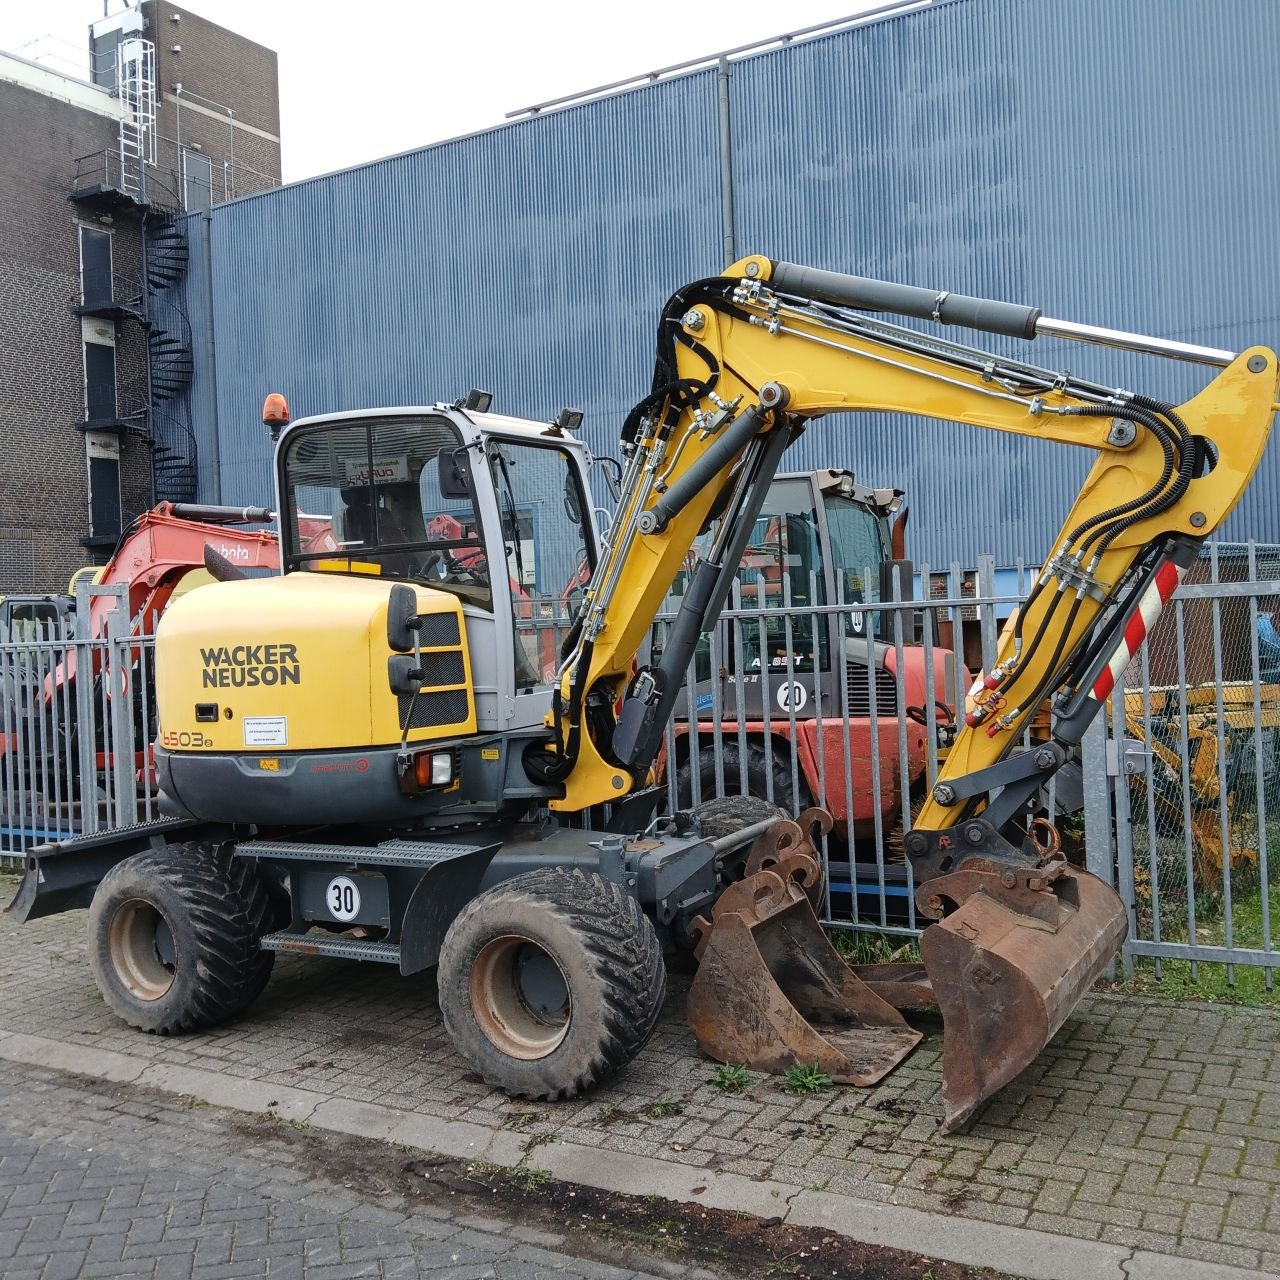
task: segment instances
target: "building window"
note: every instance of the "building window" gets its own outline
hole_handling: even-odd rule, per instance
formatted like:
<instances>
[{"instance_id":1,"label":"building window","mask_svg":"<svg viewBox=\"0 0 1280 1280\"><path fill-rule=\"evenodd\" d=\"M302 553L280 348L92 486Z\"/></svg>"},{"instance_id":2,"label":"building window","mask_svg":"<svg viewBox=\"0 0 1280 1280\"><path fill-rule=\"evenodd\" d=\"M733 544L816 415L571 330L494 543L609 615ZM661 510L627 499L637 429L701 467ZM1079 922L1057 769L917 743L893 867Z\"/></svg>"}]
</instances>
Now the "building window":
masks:
<instances>
[{"instance_id":1,"label":"building window","mask_svg":"<svg viewBox=\"0 0 1280 1280\"><path fill-rule=\"evenodd\" d=\"M114 420L117 416L116 375L115 346L87 340L84 344L85 394L85 417L88 422L105 422Z\"/></svg>"},{"instance_id":2,"label":"building window","mask_svg":"<svg viewBox=\"0 0 1280 1280\"><path fill-rule=\"evenodd\" d=\"M82 303L87 306L99 305L112 299L112 237L108 231L81 225L79 229Z\"/></svg>"},{"instance_id":3,"label":"building window","mask_svg":"<svg viewBox=\"0 0 1280 1280\"><path fill-rule=\"evenodd\" d=\"M183 184L185 208L189 211L201 211L209 209L213 202L212 181L212 162L210 157L184 148L183 153Z\"/></svg>"},{"instance_id":4,"label":"building window","mask_svg":"<svg viewBox=\"0 0 1280 1280\"><path fill-rule=\"evenodd\" d=\"M111 432L86 432L90 537L94 541L116 540L121 532L120 442Z\"/></svg>"}]
</instances>

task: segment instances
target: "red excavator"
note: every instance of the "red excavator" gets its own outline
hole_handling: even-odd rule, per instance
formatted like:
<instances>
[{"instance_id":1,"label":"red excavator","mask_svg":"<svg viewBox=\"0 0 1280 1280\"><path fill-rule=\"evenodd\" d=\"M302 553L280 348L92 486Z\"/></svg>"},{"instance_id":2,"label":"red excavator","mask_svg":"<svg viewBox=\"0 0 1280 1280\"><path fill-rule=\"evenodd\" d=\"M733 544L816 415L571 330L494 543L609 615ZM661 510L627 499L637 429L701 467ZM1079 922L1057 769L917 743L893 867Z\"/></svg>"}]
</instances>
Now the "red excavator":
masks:
<instances>
[{"instance_id":1,"label":"red excavator","mask_svg":"<svg viewBox=\"0 0 1280 1280\"><path fill-rule=\"evenodd\" d=\"M109 562L93 574L95 585L124 587L123 595L100 591L89 596L87 620L79 622L76 595L10 595L0 602L0 643L8 642L0 661L0 839L23 841L53 828L79 827L89 757L78 750L81 721L93 738L92 765L102 775L112 764L108 708L113 698L128 698L134 723L134 776L155 786L150 742L156 722L153 688L142 646L129 648L126 662L119 650L110 680L103 680L113 638L152 636L159 618L175 595L207 582L278 572L279 546L275 531L235 526L273 523L275 514L263 508L161 503L141 516L124 532ZM320 553L338 549L328 520L303 518L301 534ZM93 687L87 717L76 691L78 656L87 647L92 659ZM122 605L127 621L116 620Z\"/></svg>"}]
</instances>

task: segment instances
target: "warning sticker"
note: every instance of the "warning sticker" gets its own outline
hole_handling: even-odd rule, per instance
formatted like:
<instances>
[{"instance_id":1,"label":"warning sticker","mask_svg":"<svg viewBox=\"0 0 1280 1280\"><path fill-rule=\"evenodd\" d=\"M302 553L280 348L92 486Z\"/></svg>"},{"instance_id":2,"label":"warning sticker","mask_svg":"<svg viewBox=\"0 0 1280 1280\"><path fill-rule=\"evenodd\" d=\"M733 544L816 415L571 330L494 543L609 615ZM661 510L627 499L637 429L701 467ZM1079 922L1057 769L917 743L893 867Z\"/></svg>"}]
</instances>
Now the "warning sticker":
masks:
<instances>
[{"instance_id":1,"label":"warning sticker","mask_svg":"<svg viewBox=\"0 0 1280 1280\"><path fill-rule=\"evenodd\" d=\"M249 747L270 747L287 745L287 716L268 716L266 717L246 717L243 722L244 736L244 746Z\"/></svg>"}]
</instances>

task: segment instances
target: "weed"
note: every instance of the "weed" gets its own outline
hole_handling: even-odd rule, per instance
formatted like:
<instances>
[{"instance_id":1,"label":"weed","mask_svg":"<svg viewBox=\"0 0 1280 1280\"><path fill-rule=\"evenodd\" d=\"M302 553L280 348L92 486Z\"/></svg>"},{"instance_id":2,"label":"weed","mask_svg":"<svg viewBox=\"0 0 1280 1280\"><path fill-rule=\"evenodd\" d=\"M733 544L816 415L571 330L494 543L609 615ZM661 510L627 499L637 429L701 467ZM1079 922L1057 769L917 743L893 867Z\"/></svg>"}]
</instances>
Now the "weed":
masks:
<instances>
[{"instance_id":1,"label":"weed","mask_svg":"<svg viewBox=\"0 0 1280 1280\"><path fill-rule=\"evenodd\" d=\"M828 936L835 950L849 965L897 962L921 962L918 947L913 940L901 944L893 937L876 933L843 929L828 929Z\"/></svg>"},{"instance_id":2,"label":"weed","mask_svg":"<svg viewBox=\"0 0 1280 1280\"><path fill-rule=\"evenodd\" d=\"M826 1178L812 1184L811 1183L808 1189L814 1192L822 1192L827 1190L830 1184L830 1179Z\"/></svg>"},{"instance_id":3,"label":"weed","mask_svg":"<svg viewBox=\"0 0 1280 1280\"><path fill-rule=\"evenodd\" d=\"M555 1142L556 1138L554 1132L533 1133L524 1143L522 1147L523 1151L527 1154L540 1145L549 1144Z\"/></svg>"},{"instance_id":4,"label":"weed","mask_svg":"<svg viewBox=\"0 0 1280 1280\"><path fill-rule=\"evenodd\" d=\"M314 1127L309 1119L303 1119L289 1120L288 1122L294 1130L305 1131L310 1131Z\"/></svg>"},{"instance_id":5,"label":"weed","mask_svg":"<svg viewBox=\"0 0 1280 1280\"><path fill-rule=\"evenodd\" d=\"M529 1127L527 1126L542 1117L537 1112L523 1112L508 1119L506 1127L519 1131Z\"/></svg>"},{"instance_id":6,"label":"weed","mask_svg":"<svg viewBox=\"0 0 1280 1280\"><path fill-rule=\"evenodd\" d=\"M685 1108L682 1100L665 1094L651 1106L650 1113L654 1118L663 1118L669 1116L681 1114Z\"/></svg>"},{"instance_id":7,"label":"weed","mask_svg":"<svg viewBox=\"0 0 1280 1280\"><path fill-rule=\"evenodd\" d=\"M544 1186L551 1178L550 1172L544 1169L521 1165L511 1171L511 1179L527 1191L534 1191Z\"/></svg>"},{"instance_id":8,"label":"weed","mask_svg":"<svg viewBox=\"0 0 1280 1280\"><path fill-rule=\"evenodd\" d=\"M739 1094L751 1085L754 1079L743 1064L722 1064L716 1068L708 1083L728 1094Z\"/></svg>"},{"instance_id":9,"label":"weed","mask_svg":"<svg viewBox=\"0 0 1280 1280\"><path fill-rule=\"evenodd\" d=\"M785 1072L783 1087L786 1093L796 1095L811 1095L833 1087L834 1081L815 1063L810 1065L797 1065L790 1068Z\"/></svg>"}]
</instances>

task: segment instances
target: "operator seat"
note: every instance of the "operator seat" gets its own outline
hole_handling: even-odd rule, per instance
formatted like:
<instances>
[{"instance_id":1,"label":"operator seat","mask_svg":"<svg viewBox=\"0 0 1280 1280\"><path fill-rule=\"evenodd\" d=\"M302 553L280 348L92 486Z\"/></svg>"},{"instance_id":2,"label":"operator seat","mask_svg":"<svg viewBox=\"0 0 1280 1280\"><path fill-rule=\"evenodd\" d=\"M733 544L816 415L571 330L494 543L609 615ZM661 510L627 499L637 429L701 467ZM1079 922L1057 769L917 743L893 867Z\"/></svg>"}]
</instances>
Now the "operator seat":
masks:
<instances>
[{"instance_id":1,"label":"operator seat","mask_svg":"<svg viewBox=\"0 0 1280 1280\"><path fill-rule=\"evenodd\" d=\"M373 550L381 544L396 544L410 542L410 537L394 512L385 507L370 508L367 498L368 490L362 487L351 491L344 491L342 496L346 506L343 516L343 543L350 552L363 548ZM417 554L406 551L393 552L376 552L383 573L393 575L410 575L416 571L419 559Z\"/></svg>"}]
</instances>

